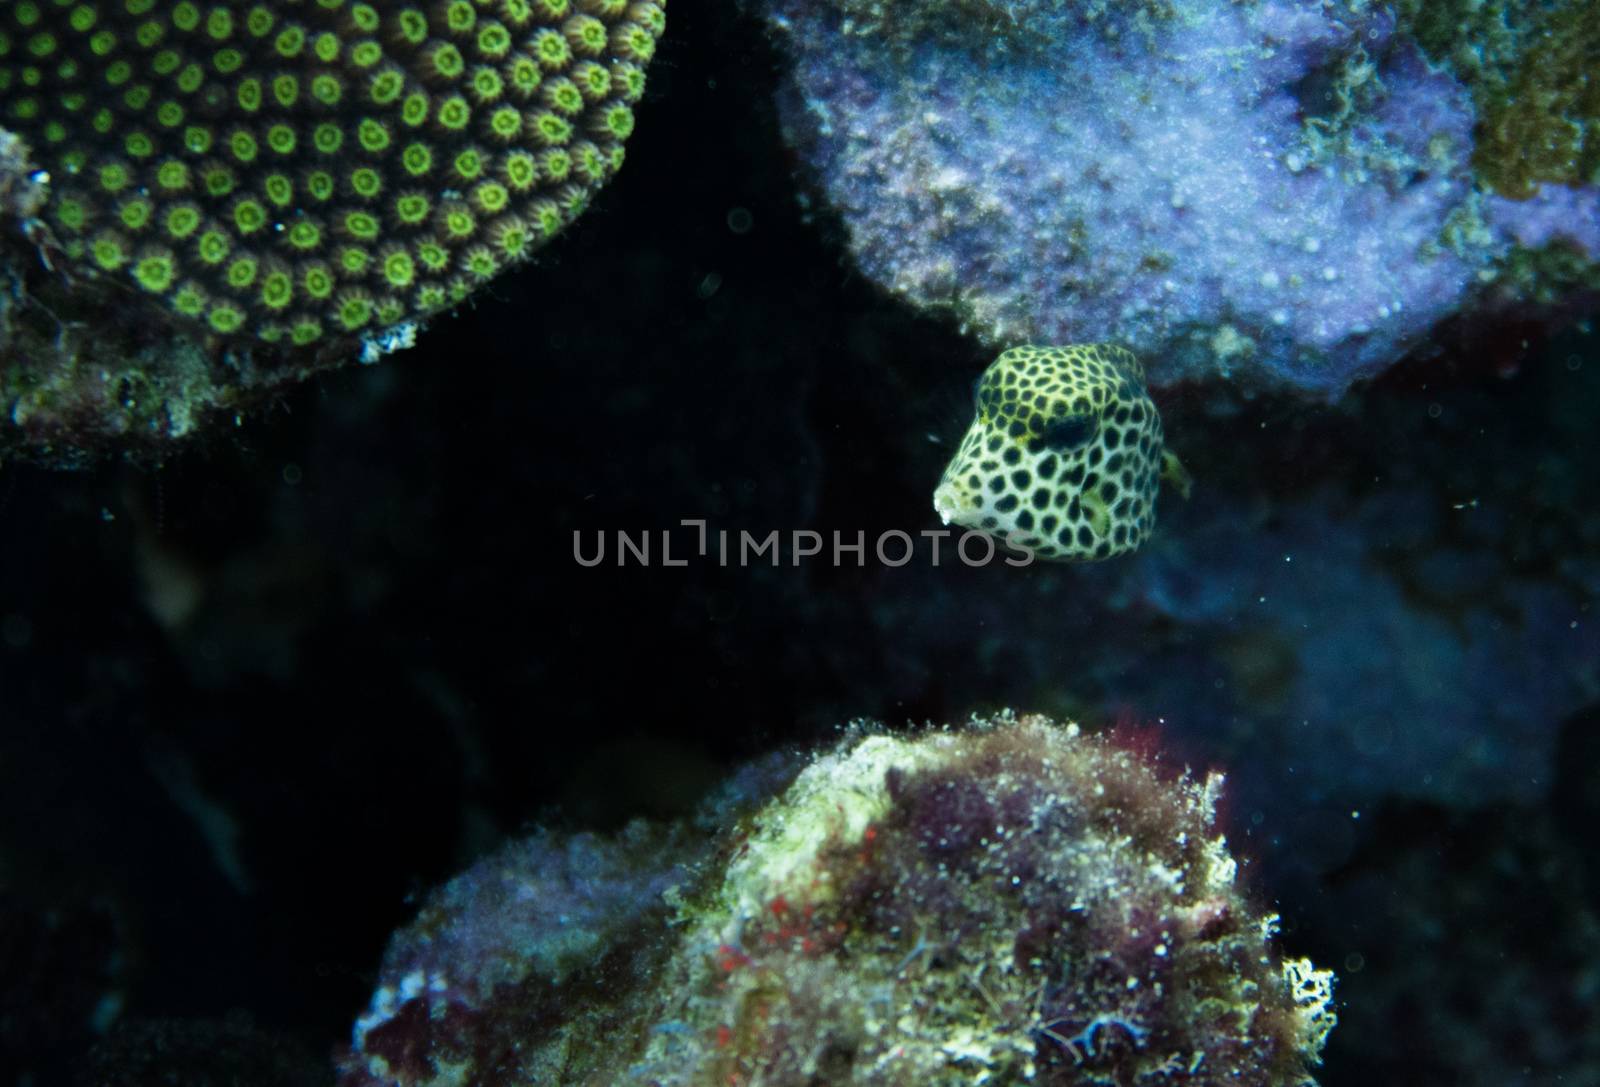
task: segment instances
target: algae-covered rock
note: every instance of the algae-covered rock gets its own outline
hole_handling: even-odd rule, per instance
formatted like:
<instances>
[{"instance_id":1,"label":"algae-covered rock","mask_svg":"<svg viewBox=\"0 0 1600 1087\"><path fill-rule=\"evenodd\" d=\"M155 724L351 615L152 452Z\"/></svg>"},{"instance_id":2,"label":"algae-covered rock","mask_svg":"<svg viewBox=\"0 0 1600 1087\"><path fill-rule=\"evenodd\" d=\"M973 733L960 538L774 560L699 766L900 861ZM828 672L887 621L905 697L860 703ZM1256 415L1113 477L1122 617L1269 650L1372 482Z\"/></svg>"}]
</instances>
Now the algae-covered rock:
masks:
<instances>
[{"instance_id":1,"label":"algae-covered rock","mask_svg":"<svg viewBox=\"0 0 1600 1087\"><path fill-rule=\"evenodd\" d=\"M919 1085L1132 1082L1177 1075L1187 1084L1302 1084L1333 1024L1330 974L1276 950L1275 918L1250 904L1215 822L1221 775L1194 778L1115 740L1035 717L1002 716L957 729L902 736L861 725L809 763L775 799L755 806L747 786L728 791L713 810L724 823L715 839L654 838L638 827L612 845L539 837L474 867L431 900L417 923L395 937L373 1005L360 1019L343 1080L346 1087L468 1082L499 1087L539 1083L661 1085Z\"/></svg>"},{"instance_id":2,"label":"algae-covered rock","mask_svg":"<svg viewBox=\"0 0 1600 1087\"><path fill-rule=\"evenodd\" d=\"M1534 3L1518 0L1402 0L1396 7L1430 57L1445 65L1472 90L1479 114L1474 163L1480 176L1500 195L1517 200L1533 197L1547 184L1578 187L1600 185L1600 5L1593 0L1558 0Z\"/></svg>"}]
</instances>

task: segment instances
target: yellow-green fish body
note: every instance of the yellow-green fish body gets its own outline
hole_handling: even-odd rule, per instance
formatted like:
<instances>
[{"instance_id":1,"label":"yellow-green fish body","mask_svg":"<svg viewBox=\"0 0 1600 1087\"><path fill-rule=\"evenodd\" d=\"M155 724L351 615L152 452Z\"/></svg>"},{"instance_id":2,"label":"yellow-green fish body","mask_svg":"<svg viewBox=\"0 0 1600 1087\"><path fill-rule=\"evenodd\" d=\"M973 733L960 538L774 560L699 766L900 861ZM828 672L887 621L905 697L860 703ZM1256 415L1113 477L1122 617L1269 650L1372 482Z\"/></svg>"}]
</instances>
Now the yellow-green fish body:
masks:
<instances>
[{"instance_id":1,"label":"yellow-green fish body","mask_svg":"<svg viewBox=\"0 0 1600 1087\"><path fill-rule=\"evenodd\" d=\"M1153 530L1158 483L1165 477L1187 498L1190 478L1166 447L1159 415L1146 389L1143 368L1133 353L1115 345L1091 344L1058 347L1026 346L1007 349L981 376L975 388L976 416L934 494L934 507L944 522L987 533L1030 550L1040 558L1064 561L1098 561L1133 551L1143 544Z\"/></svg>"}]
</instances>

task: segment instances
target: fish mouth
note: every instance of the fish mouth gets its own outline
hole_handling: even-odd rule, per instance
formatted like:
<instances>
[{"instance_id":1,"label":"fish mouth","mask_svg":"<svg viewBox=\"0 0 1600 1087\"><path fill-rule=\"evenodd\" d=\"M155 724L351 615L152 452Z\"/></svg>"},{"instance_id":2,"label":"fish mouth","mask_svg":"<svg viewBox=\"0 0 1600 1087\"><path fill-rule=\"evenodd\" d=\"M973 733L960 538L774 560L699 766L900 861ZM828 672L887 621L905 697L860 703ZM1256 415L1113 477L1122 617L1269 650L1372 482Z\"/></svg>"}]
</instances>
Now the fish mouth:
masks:
<instances>
[{"instance_id":1,"label":"fish mouth","mask_svg":"<svg viewBox=\"0 0 1600 1087\"><path fill-rule=\"evenodd\" d=\"M965 504L962 493L955 485L949 482L943 482L934 492L933 507L945 526L958 521Z\"/></svg>"}]
</instances>

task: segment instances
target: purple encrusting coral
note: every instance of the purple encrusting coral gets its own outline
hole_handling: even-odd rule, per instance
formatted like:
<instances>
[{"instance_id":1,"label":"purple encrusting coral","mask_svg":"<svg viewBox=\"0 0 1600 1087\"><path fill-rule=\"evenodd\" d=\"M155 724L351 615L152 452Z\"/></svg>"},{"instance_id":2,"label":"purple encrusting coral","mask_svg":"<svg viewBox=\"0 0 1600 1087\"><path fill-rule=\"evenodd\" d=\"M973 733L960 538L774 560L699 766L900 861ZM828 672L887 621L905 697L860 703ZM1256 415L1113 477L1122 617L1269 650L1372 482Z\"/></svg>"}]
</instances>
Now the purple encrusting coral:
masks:
<instances>
[{"instance_id":1,"label":"purple encrusting coral","mask_svg":"<svg viewBox=\"0 0 1600 1087\"><path fill-rule=\"evenodd\" d=\"M850 0L770 0L769 16L794 58L781 106L789 140L802 150L843 219L855 258L867 275L918 305L952 308L972 331L990 343L1118 341L1146 357L1155 384L1218 374L1330 396L1395 361L1490 282L1513 243L1542 244L1562 238L1600 258L1600 189L1546 189L1527 201L1488 200L1476 190L1472 170L1474 106L1466 87L1429 64L1384 5L1276 0L1234 4L1186 2L1117 5L1029 0L941 5Z\"/></svg>"},{"instance_id":2,"label":"purple encrusting coral","mask_svg":"<svg viewBox=\"0 0 1600 1087\"><path fill-rule=\"evenodd\" d=\"M640 969L629 965L649 958L665 913L664 893L684 879L691 852L681 834L640 823L614 838L541 833L507 847L434 892L416 920L391 941L374 997L354 1028L354 1052L345 1064L344 1087L428 1082L442 1065L492 1068L523 1047L537 1024L560 1021L563 1005L596 983L596 971Z\"/></svg>"},{"instance_id":3,"label":"purple encrusting coral","mask_svg":"<svg viewBox=\"0 0 1600 1087\"><path fill-rule=\"evenodd\" d=\"M1495 228L1508 234L1520 245L1531 248L1562 240L1574 244L1589 257L1600 259L1600 199L1594 187L1576 188L1546 183L1535 200L1520 202L1496 196L1487 200L1486 217Z\"/></svg>"}]
</instances>

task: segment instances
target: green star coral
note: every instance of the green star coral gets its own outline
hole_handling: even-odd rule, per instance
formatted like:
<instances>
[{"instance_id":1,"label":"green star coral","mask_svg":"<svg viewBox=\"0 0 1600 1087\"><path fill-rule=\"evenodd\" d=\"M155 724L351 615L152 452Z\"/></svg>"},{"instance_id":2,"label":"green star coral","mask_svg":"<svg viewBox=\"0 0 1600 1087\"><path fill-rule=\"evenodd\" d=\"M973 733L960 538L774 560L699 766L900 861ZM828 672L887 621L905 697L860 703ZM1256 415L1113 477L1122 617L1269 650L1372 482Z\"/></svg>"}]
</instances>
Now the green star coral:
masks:
<instances>
[{"instance_id":1,"label":"green star coral","mask_svg":"<svg viewBox=\"0 0 1600 1087\"><path fill-rule=\"evenodd\" d=\"M302 346L422 317L461 300L474 285L522 260L572 220L620 165L648 62L664 27L664 0L428 0L328 0L9 0L0 7L0 123L26 138L52 181L43 216L74 275L122 282L147 302L220 335Z\"/></svg>"}]
</instances>

